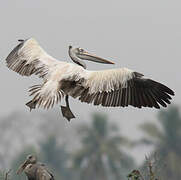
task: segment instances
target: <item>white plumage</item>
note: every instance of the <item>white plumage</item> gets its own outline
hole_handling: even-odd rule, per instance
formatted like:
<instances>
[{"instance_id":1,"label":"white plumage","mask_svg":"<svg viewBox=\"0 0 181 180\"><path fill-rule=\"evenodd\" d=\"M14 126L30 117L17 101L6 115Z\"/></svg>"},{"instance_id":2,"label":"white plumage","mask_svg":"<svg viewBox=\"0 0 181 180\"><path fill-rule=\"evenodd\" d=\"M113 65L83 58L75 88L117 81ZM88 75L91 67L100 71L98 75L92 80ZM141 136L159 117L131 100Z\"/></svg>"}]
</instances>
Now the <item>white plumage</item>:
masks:
<instances>
[{"instance_id":1,"label":"white plumage","mask_svg":"<svg viewBox=\"0 0 181 180\"><path fill-rule=\"evenodd\" d=\"M39 45L35 39L31 38L20 43L9 55L6 60L8 67L14 71L24 76L28 76L35 74L44 79L42 85L36 85L30 88L31 95L34 95L34 99L30 102L31 108L40 107L46 108L53 107L54 103L58 103L64 95L69 95L75 98L79 97L82 102L94 103L94 105L113 106L122 106L122 107L130 105L141 108L142 106L159 108L160 105L165 106L170 103L170 95L174 95L173 91L161 83L148 79L144 79L142 74L126 68L113 69L98 71L90 71L85 69L83 65L78 65L57 60L45 52ZM71 58L75 56L79 57L82 59L89 59L87 58L82 58L88 53L80 48L77 48L81 51L77 54L73 54ZM104 60L98 57L92 55L88 58L98 58Z\"/></svg>"}]
</instances>

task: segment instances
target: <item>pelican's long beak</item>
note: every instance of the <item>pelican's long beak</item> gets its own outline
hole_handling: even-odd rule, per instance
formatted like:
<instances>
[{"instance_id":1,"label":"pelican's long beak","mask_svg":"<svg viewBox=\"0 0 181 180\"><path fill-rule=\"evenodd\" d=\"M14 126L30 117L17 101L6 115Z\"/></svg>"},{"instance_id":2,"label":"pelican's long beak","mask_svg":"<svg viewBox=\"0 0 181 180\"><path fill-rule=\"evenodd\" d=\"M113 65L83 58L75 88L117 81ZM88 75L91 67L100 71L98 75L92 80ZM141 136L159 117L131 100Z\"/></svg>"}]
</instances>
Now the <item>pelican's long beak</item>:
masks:
<instances>
[{"instance_id":1,"label":"pelican's long beak","mask_svg":"<svg viewBox=\"0 0 181 180\"><path fill-rule=\"evenodd\" d=\"M19 174L23 172L23 171L26 167L28 163L27 159L23 164L20 165L16 173Z\"/></svg>"},{"instance_id":2,"label":"pelican's long beak","mask_svg":"<svg viewBox=\"0 0 181 180\"><path fill-rule=\"evenodd\" d=\"M107 60L97 56L90 54L89 53L85 51L86 52L81 53L83 54L77 55L77 56L82 59L85 60L96 62L100 63L109 64L116 64L114 62Z\"/></svg>"}]
</instances>

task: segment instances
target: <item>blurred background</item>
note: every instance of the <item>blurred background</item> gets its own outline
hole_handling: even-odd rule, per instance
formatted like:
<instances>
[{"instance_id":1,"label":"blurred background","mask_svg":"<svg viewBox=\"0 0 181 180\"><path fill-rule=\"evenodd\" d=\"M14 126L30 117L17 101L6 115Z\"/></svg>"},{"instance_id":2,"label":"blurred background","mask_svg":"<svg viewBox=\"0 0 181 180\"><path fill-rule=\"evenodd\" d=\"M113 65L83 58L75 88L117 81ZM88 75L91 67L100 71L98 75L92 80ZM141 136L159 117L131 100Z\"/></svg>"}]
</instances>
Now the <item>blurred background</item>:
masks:
<instances>
[{"instance_id":1,"label":"blurred background","mask_svg":"<svg viewBox=\"0 0 181 180\"><path fill-rule=\"evenodd\" d=\"M1 2L0 7L1 36L0 41L0 80L1 84L0 103L0 170L12 169L14 174L20 162L30 153L37 154L40 161L44 162L51 168L57 179L89 179L126 179L126 175L133 169L139 168L144 171L145 165L145 155L156 160L158 173L163 179L177 180L181 178L179 163L181 158L181 119L180 110L181 88L180 84L181 34L181 1L154 0L150 1L140 0L130 0L126 1L120 0L111 1L101 0L78 0L74 1L58 0L51 1L39 0L26 1L22 0L7 0ZM114 61L115 65L101 65L94 63L87 63L88 69L93 70L123 67L130 68L164 84L174 90L176 94L172 101L173 105L165 109L158 110L146 108L136 109L132 107L124 108L106 108L83 104L74 99L70 100L72 111L77 117L69 123L62 117L59 105L48 111L38 109L30 113L25 103L29 101L28 87L41 81L36 77L22 77L16 73L9 70L6 66L5 59L10 52L17 44L17 39L25 39L33 36L47 52L58 59L69 62L71 61L68 55L68 46L73 45L82 47L90 52ZM12 173L13 179L25 179L25 177L19 177Z\"/></svg>"}]
</instances>

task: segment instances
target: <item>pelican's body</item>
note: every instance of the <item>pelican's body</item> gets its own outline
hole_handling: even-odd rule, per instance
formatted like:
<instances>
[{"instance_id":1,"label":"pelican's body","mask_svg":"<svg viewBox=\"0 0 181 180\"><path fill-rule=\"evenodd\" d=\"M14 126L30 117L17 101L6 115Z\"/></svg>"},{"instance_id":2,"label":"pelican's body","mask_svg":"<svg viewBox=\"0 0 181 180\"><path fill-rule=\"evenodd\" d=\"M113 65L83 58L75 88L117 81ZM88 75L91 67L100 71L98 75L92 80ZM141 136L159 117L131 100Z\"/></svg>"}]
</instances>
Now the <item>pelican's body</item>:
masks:
<instances>
[{"instance_id":1,"label":"pelican's body","mask_svg":"<svg viewBox=\"0 0 181 180\"><path fill-rule=\"evenodd\" d=\"M29 91L34 97L27 105L32 109L38 107L49 108L60 101L63 96L71 96L74 98L78 98L82 102L93 103L94 105L111 106L120 106L124 107L130 105L140 108L143 107L151 107L160 108L160 105L165 107L170 103L171 95L175 95L173 91L161 83L148 79L143 78L142 74L126 68L113 69L98 71L92 71L86 70L86 65L82 60L87 60L109 64L113 64L112 62L90 54L82 49L69 47L69 54L72 60L78 64L69 63L57 60L46 53L39 45L35 39L32 38L25 41L22 41L9 55L6 60L9 68L24 76L29 76L33 74L36 74L43 79L43 84L32 86Z\"/></svg>"},{"instance_id":2,"label":"pelican's body","mask_svg":"<svg viewBox=\"0 0 181 180\"><path fill-rule=\"evenodd\" d=\"M54 177L44 168L46 167L40 166L39 166L36 164L29 164L25 167L24 171L28 179L29 180L54 180Z\"/></svg>"}]
</instances>

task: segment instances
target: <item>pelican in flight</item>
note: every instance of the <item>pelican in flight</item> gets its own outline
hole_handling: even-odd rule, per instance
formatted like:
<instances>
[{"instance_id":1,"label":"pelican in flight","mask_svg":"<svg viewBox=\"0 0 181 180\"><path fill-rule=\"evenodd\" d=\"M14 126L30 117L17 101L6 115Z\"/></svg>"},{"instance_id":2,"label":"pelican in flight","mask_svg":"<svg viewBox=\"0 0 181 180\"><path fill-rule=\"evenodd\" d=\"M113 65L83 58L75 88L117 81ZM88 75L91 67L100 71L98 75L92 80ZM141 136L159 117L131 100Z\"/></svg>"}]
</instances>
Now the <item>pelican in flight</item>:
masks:
<instances>
[{"instance_id":1,"label":"pelican in flight","mask_svg":"<svg viewBox=\"0 0 181 180\"><path fill-rule=\"evenodd\" d=\"M26 104L30 109L34 109L37 107L41 107L47 109L51 107L56 103L60 102L64 96L66 101L66 106L61 106L63 116L69 120L75 117L71 111L69 106L68 97L78 98L82 102L91 103L95 105L101 105L107 107L126 107L130 105L138 108L147 107L160 109L160 106L166 107L170 102L174 93L171 89L164 85L151 79L145 78L143 77L144 75L138 72L125 68L112 69L97 71L93 71L87 70L84 61L85 60L108 64L114 64L113 62L93 55L81 48L75 48L69 45L69 55L75 64L57 60L45 52L34 38L32 38L25 40L19 40L20 44L15 47L6 59L8 68L24 76L31 76L33 73L43 79L43 84L31 86L29 90L30 96L34 95L33 99Z\"/></svg>"}]
</instances>

